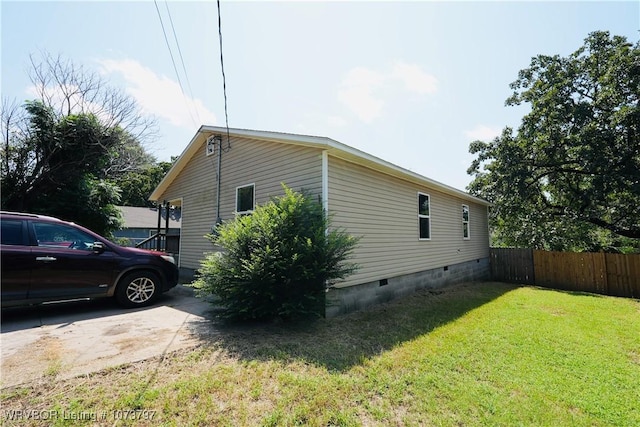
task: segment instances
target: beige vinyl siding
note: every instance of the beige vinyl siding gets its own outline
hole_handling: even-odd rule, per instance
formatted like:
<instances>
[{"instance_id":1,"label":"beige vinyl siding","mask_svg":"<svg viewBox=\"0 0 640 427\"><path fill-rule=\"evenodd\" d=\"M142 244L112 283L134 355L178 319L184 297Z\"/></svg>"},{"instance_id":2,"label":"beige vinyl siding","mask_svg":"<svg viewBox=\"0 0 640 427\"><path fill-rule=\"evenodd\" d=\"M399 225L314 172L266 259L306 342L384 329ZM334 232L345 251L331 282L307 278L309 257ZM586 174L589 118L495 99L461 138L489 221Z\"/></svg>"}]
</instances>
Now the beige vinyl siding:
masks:
<instances>
[{"instance_id":1,"label":"beige vinyl siding","mask_svg":"<svg viewBox=\"0 0 640 427\"><path fill-rule=\"evenodd\" d=\"M489 249L486 207L430 188L405 181L335 157L329 157L329 209L333 216L333 227L344 227L351 235L362 236L353 260L360 265L359 271L337 286L349 286L486 257L490 254ZM430 195L431 240L419 240L418 217L418 192ZM470 205L470 240L463 240L461 204Z\"/></svg>"},{"instance_id":2,"label":"beige vinyl siding","mask_svg":"<svg viewBox=\"0 0 640 427\"><path fill-rule=\"evenodd\" d=\"M182 221L180 241L180 266L194 269L199 268L199 263L203 253L212 251L213 246L204 236L209 233L215 222L215 209L216 185L215 168L217 156L205 156L204 144L202 149L195 155L162 195L159 200L172 201L182 199Z\"/></svg>"},{"instance_id":3,"label":"beige vinyl siding","mask_svg":"<svg viewBox=\"0 0 640 427\"><path fill-rule=\"evenodd\" d=\"M244 185L255 184L255 205L268 201L271 196L282 195L281 181L295 190L305 189L314 194L321 194L321 150L303 146L231 137L231 149L222 153L221 180L221 210L220 215L223 221L234 217L236 194L236 188ZM180 266L185 268L198 269L205 253L213 251L215 247L203 236L209 233L216 220L216 173L218 157L217 149L214 155L206 156L204 144L207 137L203 136L198 151L162 195L161 200L172 200L183 199ZM223 147L226 146L226 136L223 136Z\"/></svg>"},{"instance_id":4,"label":"beige vinyl siding","mask_svg":"<svg viewBox=\"0 0 640 427\"><path fill-rule=\"evenodd\" d=\"M257 206L269 200L271 196L283 194L281 183L283 182L291 188L297 191L304 189L314 194L321 194L321 150L301 146L278 143L254 141L239 142L232 142L232 150L223 154L222 171L222 181L221 216L223 220L229 219L234 216L236 200L236 188L255 183L255 202Z\"/></svg>"}]
</instances>

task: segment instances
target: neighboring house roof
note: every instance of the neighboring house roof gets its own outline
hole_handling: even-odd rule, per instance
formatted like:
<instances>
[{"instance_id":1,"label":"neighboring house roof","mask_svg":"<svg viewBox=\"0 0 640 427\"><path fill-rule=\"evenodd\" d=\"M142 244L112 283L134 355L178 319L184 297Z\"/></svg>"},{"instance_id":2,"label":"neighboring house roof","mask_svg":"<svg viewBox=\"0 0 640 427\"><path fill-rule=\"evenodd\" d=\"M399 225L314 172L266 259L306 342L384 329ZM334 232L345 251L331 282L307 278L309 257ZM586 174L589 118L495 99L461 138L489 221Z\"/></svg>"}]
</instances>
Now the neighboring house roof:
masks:
<instances>
[{"instance_id":1,"label":"neighboring house roof","mask_svg":"<svg viewBox=\"0 0 640 427\"><path fill-rule=\"evenodd\" d=\"M124 222L123 228L138 228L153 229L157 228L158 222L158 212L157 208L122 206L118 206L122 214ZM181 216L179 210L169 211L169 228L181 228ZM163 210L161 224L161 228L164 228L166 223L166 210Z\"/></svg>"},{"instance_id":2,"label":"neighboring house roof","mask_svg":"<svg viewBox=\"0 0 640 427\"><path fill-rule=\"evenodd\" d=\"M487 201L455 188L403 168L362 151L326 137L311 136L286 133L230 128L227 133L232 136L318 148L327 151L329 155L349 161L401 179L430 187L446 193L485 205L492 205ZM222 127L202 125L198 130L176 162L150 196L149 200L155 201L159 199L167 188L180 173L202 146L208 136L214 134L226 136L227 129Z\"/></svg>"}]
</instances>

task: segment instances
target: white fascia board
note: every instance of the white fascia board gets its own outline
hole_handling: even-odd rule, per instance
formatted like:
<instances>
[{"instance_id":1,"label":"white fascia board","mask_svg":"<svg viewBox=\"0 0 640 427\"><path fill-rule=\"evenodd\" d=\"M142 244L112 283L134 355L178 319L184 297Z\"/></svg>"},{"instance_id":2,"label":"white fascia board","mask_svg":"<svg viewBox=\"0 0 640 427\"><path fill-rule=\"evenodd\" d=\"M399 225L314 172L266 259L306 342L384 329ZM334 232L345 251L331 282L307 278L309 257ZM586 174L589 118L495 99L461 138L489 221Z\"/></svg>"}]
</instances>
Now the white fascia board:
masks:
<instances>
[{"instance_id":1,"label":"white fascia board","mask_svg":"<svg viewBox=\"0 0 640 427\"><path fill-rule=\"evenodd\" d=\"M463 199L487 206L492 205L487 201L455 188L408 170L352 147L329 138L323 137L246 129L228 128L229 136L236 136L268 141L298 145L328 150L328 154L378 171L407 181L426 186ZM213 133L224 136L228 133L226 127L202 125L198 130L177 161L148 199L153 201L157 200L197 151L207 136Z\"/></svg>"},{"instance_id":2,"label":"white fascia board","mask_svg":"<svg viewBox=\"0 0 640 427\"><path fill-rule=\"evenodd\" d=\"M468 193L406 169L352 147L346 145L330 139L333 150L329 150L329 154L360 165L397 177L401 179L431 188L483 205L490 206L491 203L483 199L474 196Z\"/></svg>"},{"instance_id":3,"label":"white fascia board","mask_svg":"<svg viewBox=\"0 0 640 427\"><path fill-rule=\"evenodd\" d=\"M293 134L279 132L263 131L243 129L235 129L229 128L229 136L237 136L262 140L263 141L267 141L285 143L321 148L328 148L327 144L330 141L334 141L329 138L316 136ZM225 127L209 126L202 126L198 132L209 132L218 134L225 136L227 131Z\"/></svg>"}]
</instances>

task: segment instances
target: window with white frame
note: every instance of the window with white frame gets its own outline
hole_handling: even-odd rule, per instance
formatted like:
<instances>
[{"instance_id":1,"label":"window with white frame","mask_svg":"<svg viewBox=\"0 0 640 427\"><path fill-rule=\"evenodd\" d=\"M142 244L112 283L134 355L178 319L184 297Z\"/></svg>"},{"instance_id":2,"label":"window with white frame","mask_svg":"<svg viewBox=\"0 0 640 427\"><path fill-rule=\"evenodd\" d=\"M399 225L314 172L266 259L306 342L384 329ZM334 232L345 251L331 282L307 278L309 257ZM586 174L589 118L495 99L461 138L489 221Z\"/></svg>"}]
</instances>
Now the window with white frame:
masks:
<instances>
[{"instance_id":1,"label":"window with white frame","mask_svg":"<svg viewBox=\"0 0 640 427\"><path fill-rule=\"evenodd\" d=\"M419 234L419 240L428 240L431 238L430 209L430 195L422 193L418 193L418 212Z\"/></svg>"},{"instance_id":2,"label":"window with white frame","mask_svg":"<svg viewBox=\"0 0 640 427\"><path fill-rule=\"evenodd\" d=\"M245 185L247 186L236 187L236 214L240 215L244 215L251 214L255 207L255 184Z\"/></svg>"},{"instance_id":3,"label":"window with white frame","mask_svg":"<svg viewBox=\"0 0 640 427\"><path fill-rule=\"evenodd\" d=\"M469 239L470 237L469 224L469 206L467 205L462 205L462 216L463 238L465 239Z\"/></svg>"}]
</instances>

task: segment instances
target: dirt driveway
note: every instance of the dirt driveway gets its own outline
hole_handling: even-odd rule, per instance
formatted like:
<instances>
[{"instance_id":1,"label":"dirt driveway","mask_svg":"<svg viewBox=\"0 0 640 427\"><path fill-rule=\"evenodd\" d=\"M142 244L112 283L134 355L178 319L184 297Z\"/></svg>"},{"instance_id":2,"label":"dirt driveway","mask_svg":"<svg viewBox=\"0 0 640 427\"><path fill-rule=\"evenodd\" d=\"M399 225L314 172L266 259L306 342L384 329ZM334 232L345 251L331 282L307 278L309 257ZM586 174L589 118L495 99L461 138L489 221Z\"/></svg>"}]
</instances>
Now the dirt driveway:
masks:
<instances>
[{"instance_id":1,"label":"dirt driveway","mask_svg":"<svg viewBox=\"0 0 640 427\"><path fill-rule=\"evenodd\" d=\"M211 304L194 297L192 290L179 285L165 294L152 306L144 309L128 310L120 308L111 300L88 301L24 308L3 310L0 326L1 368L0 385L4 388L47 378L67 378L97 371L110 367L163 355L169 352L198 345L201 339L193 332L205 322L210 322Z\"/></svg>"}]
</instances>

